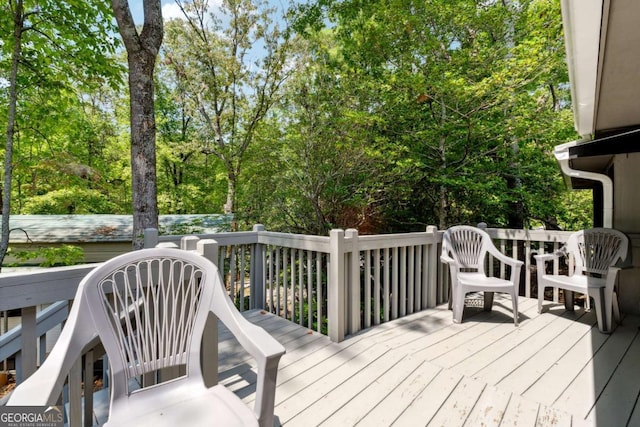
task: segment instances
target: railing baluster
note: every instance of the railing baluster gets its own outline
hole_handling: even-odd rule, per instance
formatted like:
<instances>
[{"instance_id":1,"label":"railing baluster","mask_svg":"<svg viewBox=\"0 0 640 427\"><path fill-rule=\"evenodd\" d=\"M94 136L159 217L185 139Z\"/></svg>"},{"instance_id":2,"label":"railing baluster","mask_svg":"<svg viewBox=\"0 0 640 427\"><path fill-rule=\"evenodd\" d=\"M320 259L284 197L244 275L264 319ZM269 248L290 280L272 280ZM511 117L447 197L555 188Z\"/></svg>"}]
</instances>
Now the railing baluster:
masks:
<instances>
[{"instance_id":1,"label":"railing baluster","mask_svg":"<svg viewBox=\"0 0 640 427\"><path fill-rule=\"evenodd\" d=\"M383 276L384 274L383 297L383 319L385 322L390 320L390 272L389 255L390 251L388 247L385 247L383 257L384 257Z\"/></svg>"},{"instance_id":2,"label":"railing baluster","mask_svg":"<svg viewBox=\"0 0 640 427\"><path fill-rule=\"evenodd\" d=\"M268 311L272 314L275 310L274 295L274 279L273 275L274 257L274 252L270 245L268 247L268 251L264 252L269 254L267 260L268 264L267 268L268 272L268 276L267 283L269 291L269 300Z\"/></svg>"},{"instance_id":3,"label":"railing baluster","mask_svg":"<svg viewBox=\"0 0 640 427\"><path fill-rule=\"evenodd\" d=\"M284 302L284 308L283 306L284 314L283 318L287 319L292 320L292 314L294 313L289 313L289 303L288 280L288 273L289 269L288 265L289 259L289 248L283 248L283 256L282 254L283 261L282 276L283 280Z\"/></svg>"},{"instance_id":4,"label":"railing baluster","mask_svg":"<svg viewBox=\"0 0 640 427\"><path fill-rule=\"evenodd\" d=\"M553 274L559 274L559 268L560 262L558 259L554 259L553 262ZM559 288L555 287L554 289L553 287L553 301L556 303L560 302L559 301ZM560 250L559 249L559 245L556 241L554 244L554 251Z\"/></svg>"},{"instance_id":5,"label":"railing baluster","mask_svg":"<svg viewBox=\"0 0 640 427\"><path fill-rule=\"evenodd\" d=\"M506 245L507 241L505 239L501 239L499 240L500 248L500 252L504 254L508 253L507 252ZM504 263L500 263L500 275L499 277L503 279L505 278L506 270L506 266Z\"/></svg>"},{"instance_id":6,"label":"railing baluster","mask_svg":"<svg viewBox=\"0 0 640 427\"><path fill-rule=\"evenodd\" d=\"M365 267L364 265L364 276L363 280L364 288L364 322L363 327L368 329L371 325L371 252L368 250L362 252L364 252Z\"/></svg>"},{"instance_id":7,"label":"railing baluster","mask_svg":"<svg viewBox=\"0 0 640 427\"><path fill-rule=\"evenodd\" d=\"M381 307L380 302L380 265L381 261L380 256L380 249L375 249L374 254L374 286L373 290L374 294L373 296L374 302L374 325L380 324L381 319L381 315L380 311Z\"/></svg>"},{"instance_id":8,"label":"railing baluster","mask_svg":"<svg viewBox=\"0 0 640 427\"><path fill-rule=\"evenodd\" d=\"M408 246L407 251L408 265L406 275L408 280L407 287L407 313L411 315L414 311L415 282L414 267L415 269L415 250L414 246Z\"/></svg>"},{"instance_id":9,"label":"railing baluster","mask_svg":"<svg viewBox=\"0 0 640 427\"><path fill-rule=\"evenodd\" d=\"M75 426L82 425L82 356L73 365L68 376L69 410L69 426Z\"/></svg>"},{"instance_id":10,"label":"railing baluster","mask_svg":"<svg viewBox=\"0 0 640 427\"><path fill-rule=\"evenodd\" d=\"M417 245L415 248L415 264L414 264L415 288L414 311L417 312L422 309L422 275L421 271L422 261L422 245Z\"/></svg>"},{"instance_id":11,"label":"railing baluster","mask_svg":"<svg viewBox=\"0 0 640 427\"><path fill-rule=\"evenodd\" d=\"M276 292L277 296L276 309L276 313L278 316L282 316L281 311L281 307L282 303L281 300L280 279L281 263L280 265L281 259L281 254L282 248L275 248L276 258L276 276L275 274L276 281ZM286 313L284 317L286 318Z\"/></svg>"},{"instance_id":12,"label":"railing baluster","mask_svg":"<svg viewBox=\"0 0 640 427\"><path fill-rule=\"evenodd\" d=\"M406 315L407 309L407 248L404 246L400 248L400 293L399 310L399 314L402 318Z\"/></svg>"},{"instance_id":13,"label":"railing baluster","mask_svg":"<svg viewBox=\"0 0 640 427\"><path fill-rule=\"evenodd\" d=\"M94 350L89 350L84 357L84 397L84 427L91 427L93 424L93 385L94 357Z\"/></svg>"},{"instance_id":14,"label":"railing baluster","mask_svg":"<svg viewBox=\"0 0 640 427\"><path fill-rule=\"evenodd\" d=\"M238 293L236 289L236 253L237 247L233 244L230 251L230 271L229 275L230 279L230 291L234 302L238 307Z\"/></svg>"},{"instance_id":15,"label":"railing baluster","mask_svg":"<svg viewBox=\"0 0 640 427\"><path fill-rule=\"evenodd\" d=\"M312 262L313 252L306 250L307 275L307 325L308 329L312 329L313 310L312 301L313 292L312 279Z\"/></svg>"},{"instance_id":16,"label":"railing baluster","mask_svg":"<svg viewBox=\"0 0 640 427\"><path fill-rule=\"evenodd\" d=\"M245 271L245 267L246 249L247 249L246 245L240 245L238 248L240 259L239 273L240 301L240 310L241 312L245 310L245 278L246 276Z\"/></svg>"},{"instance_id":17,"label":"railing baluster","mask_svg":"<svg viewBox=\"0 0 640 427\"><path fill-rule=\"evenodd\" d=\"M304 325L304 300L305 302L304 292L305 288L303 278L304 270L303 253L301 249L298 249L297 254L298 252L298 276L299 308L299 325Z\"/></svg>"},{"instance_id":18,"label":"railing baluster","mask_svg":"<svg viewBox=\"0 0 640 427\"><path fill-rule=\"evenodd\" d=\"M398 290L399 283L398 285L399 274L398 270L399 266L399 250L398 246L393 248L392 263L392 306L392 310L391 319L395 319L398 318L398 310L399 302L398 294L399 288Z\"/></svg>"},{"instance_id":19,"label":"railing baluster","mask_svg":"<svg viewBox=\"0 0 640 427\"><path fill-rule=\"evenodd\" d=\"M324 295L323 291L322 274L322 255L316 251L316 283L317 315L317 332L321 332L322 328L323 318L322 319L323 309ZM327 268L325 271L329 269Z\"/></svg>"},{"instance_id":20,"label":"railing baluster","mask_svg":"<svg viewBox=\"0 0 640 427\"><path fill-rule=\"evenodd\" d=\"M296 298L296 250L292 248L289 252L289 257L291 266L290 271L290 293L291 321L296 322L296 308L297 310Z\"/></svg>"},{"instance_id":21,"label":"railing baluster","mask_svg":"<svg viewBox=\"0 0 640 427\"><path fill-rule=\"evenodd\" d=\"M531 277L530 273L531 269L530 270L531 264L531 240L525 240L524 243L524 266L523 266L525 278L525 296L529 299L531 296Z\"/></svg>"},{"instance_id":22,"label":"railing baluster","mask_svg":"<svg viewBox=\"0 0 640 427\"><path fill-rule=\"evenodd\" d=\"M447 281L446 276L440 273L440 277L445 277L445 280L441 281L438 280L438 276L439 272L442 273L443 269L439 268L441 265L439 258L439 252L437 228L434 226L428 226L426 230L427 232L432 234L431 242L428 247L428 252L429 256L425 273L427 278L426 282L427 290L424 294L427 298L425 302L425 307L435 307L440 301L444 301L444 298L438 299L438 292L439 288L444 295L444 289L447 287L442 284Z\"/></svg>"}]
</instances>

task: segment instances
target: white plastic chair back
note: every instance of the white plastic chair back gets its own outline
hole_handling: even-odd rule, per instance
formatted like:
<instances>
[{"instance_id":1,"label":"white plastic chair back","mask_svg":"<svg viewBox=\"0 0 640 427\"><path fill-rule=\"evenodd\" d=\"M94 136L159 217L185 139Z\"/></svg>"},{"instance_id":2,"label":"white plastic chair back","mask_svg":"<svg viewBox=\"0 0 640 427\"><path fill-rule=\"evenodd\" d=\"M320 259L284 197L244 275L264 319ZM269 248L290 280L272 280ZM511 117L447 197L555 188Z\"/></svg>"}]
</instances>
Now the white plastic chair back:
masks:
<instances>
[{"instance_id":1,"label":"white plastic chair back","mask_svg":"<svg viewBox=\"0 0 640 427\"><path fill-rule=\"evenodd\" d=\"M174 249L155 251L152 257L139 259L137 252L131 253L132 262L124 263L121 257L111 271L108 265L87 277L84 292L101 340L110 359L110 365L113 372L113 397L116 402L118 397L129 393L128 386L133 378L165 368L177 366L184 367L186 376L201 377L200 356L201 338L214 291L213 281L218 272L214 265L198 255L180 251L178 258Z\"/></svg>"},{"instance_id":2,"label":"white plastic chair back","mask_svg":"<svg viewBox=\"0 0 640 427\"><path fill-rule=\"evenodd\" d=\"M184 250L164 248L155 248L136 251L118 256L95 268L80 282L68 320L51 352L40 368L13 391L7 405L52 405L57 402L67 375L87 346L99 337L106 351L111 369L111 402L107 425L117 426L164 425L173 426L185 421L189 426L209 426L213 422L227 426L273 426L276 382L279 359L285 352L284 347L263 329L251 323L236 309L228 295L216 266L204 257ZM240 397L222 385L205 385L201 365L201 346L205 325L212 311L256 363L256 383L253 410L244 403ZM129 390L130 383L138 388L133 379L142 376L142 389Z\"/></svg>"},{"instance_id":3,"label":"white plastic chair back","mask_svg":"<svg viewBox=\"0 0 640 427\"><path fill-rule=\"evenodd\" d=\"M575 269L574 274L598 275L603 276L607 274L609 267L614 266L619 260L623 260L627 253L628 245L628 240L623 233L615 229L599 228L591 228L593 229L582 230L571 235L567 242L566 247L567 252L574 256L575 264Z\"/></svg>"},{"instance_id":4,"label":"white plastic chair back","mask_svg":"<svg viewBox=\"0 0 640 427\"><path fill-rule=\"evenodd\" d=\"M487 233L472 226L456 226L449 229L443 235L442 254L449 254L456 262L463 269L475 270L484 274L484 267L487 241L492 242Z\"/></svg>"}]
</instances>

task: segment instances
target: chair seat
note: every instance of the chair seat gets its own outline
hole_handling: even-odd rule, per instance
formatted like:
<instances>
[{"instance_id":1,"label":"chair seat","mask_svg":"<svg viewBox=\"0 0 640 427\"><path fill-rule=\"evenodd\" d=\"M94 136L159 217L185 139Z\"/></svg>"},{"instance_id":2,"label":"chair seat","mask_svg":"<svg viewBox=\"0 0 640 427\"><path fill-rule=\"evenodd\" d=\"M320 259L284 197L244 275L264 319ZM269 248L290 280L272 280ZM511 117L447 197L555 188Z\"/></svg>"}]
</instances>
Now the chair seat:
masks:
<instances>
[{"instance_id":1,"label":"chair seat","mask_svg":"<svg viewBox=\"0 0 640 427\"><path fill-rule=\"evenodd\" d=\"M258 422L252 410L242 402L240 398L221 384L208 389L203 386L194 387L192 383L181 384L181 379L161 384L145 391L144 393L131 393L128 404L125 402L117 409L113 407L108 421L105 426L117 427L126 426L147 426L151 427L166 426L202 427L215 425L228 426L257 426Z\"/></svg>"},{"instance_id":2,"label":"chair seat","mask_svg":"<svg viewBox=\"0 0 640 427\"><path fill-rule=\"evenodd\" d=\"M493 292L510 292L513 287L513 282L511 281L495 277L487 277L484 273L472 272L462 272L458 274L458 281L467 288L475 287L476 286L481 290Z\"/></svg>"},{"instance_id":3,"label":"chair seat","mask_svg":"<svg viewBox=\"0 0 640 427\"><path fill-rule=\"evenodd\" d=\"M546 286L553 287L555 286L572 291L581 292L585 291L588 289L596 289L606 287L606 280L602 278L593 277L577 274L572 276L560 275L544 275L542 279Z\"/></svg>"}]
</instances>

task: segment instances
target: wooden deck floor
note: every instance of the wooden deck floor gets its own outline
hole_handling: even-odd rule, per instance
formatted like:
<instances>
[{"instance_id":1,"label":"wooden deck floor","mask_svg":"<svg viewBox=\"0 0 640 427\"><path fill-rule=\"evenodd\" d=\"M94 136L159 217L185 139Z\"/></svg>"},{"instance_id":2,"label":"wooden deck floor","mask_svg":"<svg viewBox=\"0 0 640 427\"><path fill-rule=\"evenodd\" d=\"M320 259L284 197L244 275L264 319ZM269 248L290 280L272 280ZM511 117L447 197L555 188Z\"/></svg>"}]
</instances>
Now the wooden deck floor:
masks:
<instances>
[{"instance_id":1,"label":"wooden deck floor","mask_svg":"<svg viewBox=\"0 0 640 427\"><path fill-rule=\"evenodd\" d=\"M279 424L287 426L448 426L640 426L640 409L636 409L640 388L640 318L628 315L612 335L598 333L594 313L581 311L567 312L562 306L550 304L548 310L538 316L535 300L520 298L520 327L514 327L509 309L510 302L497 297L494 310L490 313L471 308L466 308L464 324L453 324L451 312L442 306L371 328L338 344L330 342L326 337L264 312L254 311L245 314L248 318L268 331L287 348L279 366L275 413ZM236 349L237 344L222 332L220 380L251 404L253 399L255 372L251 362Z\"/></svg>"}]
</instances>

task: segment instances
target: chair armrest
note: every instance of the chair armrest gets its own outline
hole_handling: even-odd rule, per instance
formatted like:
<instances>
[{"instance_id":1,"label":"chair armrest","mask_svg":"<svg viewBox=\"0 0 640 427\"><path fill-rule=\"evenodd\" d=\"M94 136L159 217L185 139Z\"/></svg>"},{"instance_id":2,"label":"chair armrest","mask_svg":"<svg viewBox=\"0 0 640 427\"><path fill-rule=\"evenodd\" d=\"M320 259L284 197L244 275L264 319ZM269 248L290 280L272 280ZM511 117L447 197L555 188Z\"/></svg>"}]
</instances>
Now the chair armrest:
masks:
<instances>
[{"instance_id":1,"label":"chair armrest","mask_svg":"<svg viewBox=\"0 0 640 427\"><path fill-rule=\"evenodd\" d=\"M273 410L275 402L275 397L277 381L278 364L281 357L285 352L285 348L276 340L263 329L254 325L250 325L255 328L252 332L254 340L259 341L259 346L264 352L263 357L255 357L258 365L257 374L256 394L254 406L254 410L260 426L265 427L270 427L274 425L274 415Z\"/></svg>"},{"instance_id":2,"label":"chair armrest","mask_svg":"<svg viewBox=\"0 0 640 427\"><path fill-rule=\"evenodd\" d=\"M258 366L257 373L256 396L254 412L261 426L273 426L273 413L278 365L280 358L285 352L285 348L274 338L262 328L253 324L240 314L225 291L220 280L214 290L213 305L213 313L221 320L242 346L256 361Z\"/></svg>"},{"instance_id":3,"label":"chair armrest","mask_svg":"<svg viewBox=\"0 0 640 427\"><path fill-rule=\"evenodd\" d=\"M455 260L451 257L448 255L442 254L440 258L441 262L448 264L451 266L456 264Z\"/></svg>"},{"instance_id":4,"label":"chair armrest","mask_svg":"<svg viewBox=\"0 0 640 427\"><path fill-rule=\"evenodd\" d=\"M66 324L54 347L39 369L15 388L7 402L7 406L47 406L56 405L67 376L73 365L81 356L87 345L93 341L97 336L91 314L82 300L81 288L77 294Z\"/></svg>"},{"instance_id":5,"label":"chair armrest","mask_svg":"<svg viewBox=\"0 0 640 427\"><path fill-rule=\"evenodd\" d=\"M502 253L496 248L493 246L489 245L489 249L488 252L497 259L502 262L514 268L523 266L524 262L508 256Z\"/></svg>"},{"instance_id":6,"label":"chair armrest","mask_svg":"<svg viewBox=\"0 0 640 427\"><path fill-rule=\"evenodd\" d=\"M535 258L537 262L545 262L561 258L563 255L559 253L547 253L549 254L534 255L534 259Z\"/></svg>"}]
</instances>

